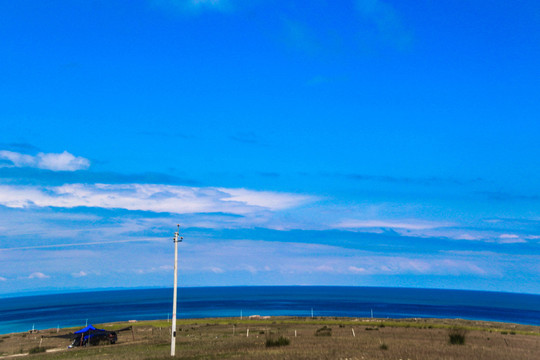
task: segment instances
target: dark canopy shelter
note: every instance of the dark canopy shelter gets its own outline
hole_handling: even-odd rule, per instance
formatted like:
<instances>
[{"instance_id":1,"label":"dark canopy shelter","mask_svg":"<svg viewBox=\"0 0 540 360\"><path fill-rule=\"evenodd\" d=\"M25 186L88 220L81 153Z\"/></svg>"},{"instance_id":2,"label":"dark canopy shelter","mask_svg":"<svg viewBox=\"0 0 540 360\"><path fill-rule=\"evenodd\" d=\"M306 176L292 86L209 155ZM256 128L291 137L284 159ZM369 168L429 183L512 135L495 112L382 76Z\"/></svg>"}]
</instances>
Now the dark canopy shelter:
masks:
<instances>
[{"instance_id":1,"label":"dark canopy shelter","mask_svg":"<svg viewBox=\"0 0 540 360\"><path fill-rule=\"evenodd\" d=\"M84 328L74 332L72 336L73 342L70 347L78 346L97 345L103 342L107 342L113 345L117 340L117 336L116 332L112 331L108 331L103 329L98 329L91 325Z\"/></svg>"}]
</instances>

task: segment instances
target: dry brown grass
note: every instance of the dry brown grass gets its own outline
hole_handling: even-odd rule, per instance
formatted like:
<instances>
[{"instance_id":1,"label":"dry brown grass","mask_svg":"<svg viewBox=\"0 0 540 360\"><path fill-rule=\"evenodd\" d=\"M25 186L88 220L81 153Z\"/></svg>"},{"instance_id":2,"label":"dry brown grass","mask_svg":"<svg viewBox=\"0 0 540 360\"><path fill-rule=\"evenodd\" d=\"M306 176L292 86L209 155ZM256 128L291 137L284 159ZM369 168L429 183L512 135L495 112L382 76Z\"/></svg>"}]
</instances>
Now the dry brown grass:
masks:
<instances>
[{"instance_id":1,"label":"dry brown grass","mask_svg":"<svg viewBox=\"0 0 540 360\"><path fill-rule=\"evenodd\" d=\"M339 318L320 318L312 319L279 317L268 320L213 319L185 320L179 321L177 336L177 358L186 359L338 359L488 359L540 359L540 327L459 320L414 319L404 320L382 320ZM27 352L38 345L43 335L42 347L63 349L57 352L31 355L31 359L71 359L75 358L94 359L170 359L170 332L167 321L137 322L132 331L119 333L118 343L113 345L67 350L68 340L46 337L56 334L56 330L43 331L36 334L19 334L1 335L0 354L7 355ZM467 329L466 343L461 346L449 345L449 329L456 326ZM288 346L266 348L266 341L270 336L278 339L280 335L291 340ZM325 326L332 328L332 336L315 336L316 331ZM107 329L116 329L127 326L125 323L100 325ZM249 327L249 338L245 333ZM64 334L70 331L60 330ZM354 338L351 329L356 333Z\"/></svg>"}]
</instances>

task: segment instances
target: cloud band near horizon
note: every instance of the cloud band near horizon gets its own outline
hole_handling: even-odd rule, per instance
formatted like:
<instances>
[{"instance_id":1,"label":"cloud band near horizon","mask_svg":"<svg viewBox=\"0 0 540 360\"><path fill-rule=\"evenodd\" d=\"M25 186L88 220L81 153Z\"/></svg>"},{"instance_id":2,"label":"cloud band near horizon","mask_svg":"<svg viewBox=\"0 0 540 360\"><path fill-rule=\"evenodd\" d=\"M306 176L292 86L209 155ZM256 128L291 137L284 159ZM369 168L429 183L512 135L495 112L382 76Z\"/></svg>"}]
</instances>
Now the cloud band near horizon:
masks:
<instances>
[{"instance_id":1,"label":"cloud band near horizon","mask_svg":"<svg viewBox=\"0 0 540 360\"><path fill-rule=\"evenodd\" d=\"M194 187L152 184L66 184L61 186L40 187L36 186L0 185L0 205L12 208L47 207L69 208L82 207L90 207L110 209L124 209L134 211L148 211L160 213L174 213L178 214L195 213L226 213L238 215L243 215L263 211L277 211L295 207L316 200L313 196L281 192L259 191L244 189L234 189L207 187Z\"/></svg>"},{"instance_id":2,"label":"cloud band near horizon","mask_svg":"<svg viewBox=\"0 0 540 360\"><path fill-rule=\"evenodd\" d=\"M36 155L30 155L7 150L0 150L0 167L27 167L55 171L70 171L85 170L90 167L90 161L83 157L73 155L66 151L59 153L45 153L41 152Z\"/></svg>"}]
</instances>

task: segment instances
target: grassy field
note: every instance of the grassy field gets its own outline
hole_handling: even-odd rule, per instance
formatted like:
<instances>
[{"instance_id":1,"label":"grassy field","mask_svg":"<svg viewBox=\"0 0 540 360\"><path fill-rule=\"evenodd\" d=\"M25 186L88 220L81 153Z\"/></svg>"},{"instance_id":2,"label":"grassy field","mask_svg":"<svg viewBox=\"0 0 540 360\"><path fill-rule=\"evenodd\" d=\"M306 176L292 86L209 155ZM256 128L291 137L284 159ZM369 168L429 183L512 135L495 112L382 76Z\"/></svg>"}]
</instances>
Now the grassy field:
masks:
<instances>
[{"instance_id":1,"label":"grassy field","mask_svg":"<svg viewBox=\"0 0 540 360\"><path fill-rule=\"evenodd\" d=\"M178 320L176 358L183 359L393 359L540 359L540 327L500 323L458 320L424 319L389 320L385 319L311 318L278 317L265 320L252 320L235 318ZM119 333L118 344L68 349L69 340L50 337L57 335L56 328L35 333L25 333L0 335L0 359L45 349L48 351L27 356L32 359L170 359L170 324L166 321L146 321L129 324L125 323L93 324L97 327L113 330L133 325L133 330ZM458 341L463 336L464 343L450 343L452 333ZM74 329L61 329L59 334L71 333Z\"/></svg>"}]
</instances>

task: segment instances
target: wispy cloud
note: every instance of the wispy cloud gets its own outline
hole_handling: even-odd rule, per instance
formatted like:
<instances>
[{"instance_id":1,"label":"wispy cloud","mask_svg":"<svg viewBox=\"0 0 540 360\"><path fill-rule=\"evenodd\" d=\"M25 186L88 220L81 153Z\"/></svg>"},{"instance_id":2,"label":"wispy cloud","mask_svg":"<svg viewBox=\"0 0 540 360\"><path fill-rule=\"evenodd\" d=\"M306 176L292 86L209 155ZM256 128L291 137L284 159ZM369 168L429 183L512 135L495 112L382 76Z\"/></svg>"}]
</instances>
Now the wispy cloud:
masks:
<instances>
[{"instance_id":1,"label":"wispy cloud","mask_svg":"<svg viewBox=\"0 0 540 360\"><path fill-rule=\"evenodd\" d=\"M34 272L28 276L28 279L46 279L51 277L41 272Z\"/></svg>"},{"instance_id":2,"label":"wispy cloud","mask_svg":"<svg viewBox=\"0 0 540 360\"><path fill-rule=\"evenodd\" d=\"M305 24L297 20L292 20L292 19L283 17L282 21L284 32L285 40L287 44L294 48L308 53L312 53L320 48L320 46L315 37L311 28Z\"/></svg>"},{"instance_id":3,"label":"wispy cloud","mask_svg":"<svg viewBox=\"0 0 540 360\"><path fill-rule=\"evenodd\" d=\"M281 210L294 207L315 200L315 197L286 193L282 193L267 191L255 191L241 188L237 189L216 188L220 191L228 195L221 198L222 201L240 203L245 204L250 206L254 206L271 210Z\"/></svg>"},{"instance_id":4,"label":"wispy cloud","mask_svg":"<svg viewBox=\"0 0 540 360\"><path fill-rule=\"evenodd\" d=\"M23 142L12 142L10 143L0 143L0 148L18 152L27 152L25 153L32 152L36 152L40 150L35 146L31 144Z\"/></svg>"},{"instance_id":5,"label":"wispy cloud","mask_svg":"<svg viewBox=\"0 0 540 360\"><path fill-rule=\"evenodd\" d=\"M486 275L488 271L472 261L458 260L450 258L424 259L419 258L397 257L376 256L372 259L366 258L359 262L360 265L348 266L347 271L355 274L366 275L389 274L405 274L409 273L414 274L447 275L456 275L467 274Z\"/></svg>"},{"instance_id":6,"label":"wispy cloud","mask_svg":"<svg viewBox=\"0 0 540 360\"><path fill-rule=\"evenodd\" d=\"M486 191L481 191L476 193L491 200L500 201L540 201L540 195L534 194L516 194L504 192Z\"/></svg>"},{"instance_id":7,"label":"wispy cloud","mask_svg":"<svg viewBox=\"0 0 540 360\"><path fill-rule=\"evenodd\" d=\"M218 267L209 267L211 268L207 268L212 272L218 274L220 274L226 272L222 269Z\"/></svg>"},{"instance_id":8,"label":"wispy cloud","mask_svg":"<svg viewBox=\"0 0 540 360\"><path fill-rule=\"evenodd\" d=\"M152 2L160 6L165 7L173 8L186 13L191 13L196 14L205 11L218 11L222 12L226 11L230 11L235 8L233 7L234 0L152 0Z\"/></svg>"},{"instance_id":9,"label":"wispy cloud","mask_svg":"<svg viewBox=\"0 0 540 360\"><path fill-rule=\"evenodd\" d=\"M463 185L483 182L484 180L480 178L472 179L464 179L464 180L453 178L433 177L416 177L418 178L401 176L381 175L375 175L356 173L341 174L337 173L333 174L327 173L323 176L335 176L357 181L369 181L394 184L406 184L427 186L446 185Z\"/></svg>"},{"instance_id":10,"label":"wispy cloud","mask_svg":"<svg viewBox=\"0 0 540 360\"><path fill-rule=\"evenodd\" d=\"M80 270L82 271L80 271L76 273L72 273L72 276L78 278L88 276L88 273L84 271Z\"/></svg>"},{"instance_id":11,"label":"wispy cloud","mask_svg":"<svg viewBox=\"0 0 540 360\"><path fill-rule=\"evenodd\" d=\"M180 214L189 213L214 213L218 212L236 214L247 214L259 211L270 211L281 210L294 207L314 200L314 198L306 195L263 191L255 191L246 189L206 188L151 184L67 184L62 186L52 187L23 186L11 185L0 185L0 204L12 208L41 207L57 207L61 208L90 207L113 209L119 209L174 213Z\"/></svg>"},{"instance_id":12,"label":"wispy cloud","mask_svg":"<svg viewBox=\"0 0 540 360\"><path fill-rule=\"evenodd\" d=\"M60 185L67 183L108 183L123 184L127 183L164 184L193 185L200 185L201 183L195 179L176 176L165 173L149 172L129 174L125 174L114 172L74 171L53 171L35 168L20 168L14 167L10 161L6 161L3 167L0 160L0 179L6 179L12 184L33 184Z\"/></svg>"},{"instance_id":13,"label":"wispy cloud","mask_svg":"<svg viewBox=\"0 0 540 360\"><path fill-rule=\"evenodd\" d=\"M241 143L248 144L261 145L265 145L264 141L256 134L253 132L237 132L229 137L230 139Z\"/></svg>"},{"instance_id":14,"label":"wispy cloud","mask_svg":"<svg viewBox=\"0 0 540 360\"><path fill-rule=\"evenodd\" d=\"M161 238L133 238L135 239L124 240L106 241L84 242L78 242L66 244L67 243L45 245L41 245L18 247L14 247L0 248L0 251L29 250L40 249L53 249L73 247L80 248L80 247L96 245L117 244L137 242L142 242L157 241L161 242L164 240Z\"/></svg>"},{"instance_id":15,"label":"wispy cloud","mask_svg":"<svg viewBox=\"0 0 540 360\"><path fill-rule=\"evenodd\" d=\"M0 153L0 160L5 160L4 164L0 163L0 167L28 167L56 171L69 171L84 170L89 168L91 162L87 159L82 157L77 157L66 151L62 153L39 153L35 156L6 150L2 150Z\"/></svg>"},{"instance_id":16,"label":"wispy cloud","mask_svg":"<svg viewBox=\"0 0 540 360\"><path fill-rule=\"evenodd\" d=\"M378 35L382 40L394 45L398 48L405 48L411 43L412 37L408 29L404 26L401 18L395 8L386 1L380 0L357 0L356 5L358 12L363 18L371 23L375 26Z\"/></svg>"},{"instance_id":17,"label":"wispy cloud","mask_svg":"<svg viewBox=\"0 0 540 360\"><path fill-rule=\"evenodd\" d=\"M192 248L184 250L189 252L189 262L192 268L197 268L197 263L203 259L214 259L219 264L219 268L225 272L244 271L254 274L261 272L275 271L288 275L312 273L321 273L351 275L393 275L408 274L431 275L452 275L456 276L464 274L480 275L497 274L499 270L491 266L482 259L466 256L445 255L429 256L391 256L376 252L371 252L355 249L345 249L340 247L328 245L296 243L292 242L285 246L281 243L258 241L241 240L226 242L214 243L212 247L197 245ZM238 254L242 254L242 263L238 264Z\"/></svg>"},{"instance_id":18,"label":"wispy cloud","mask_svg":"<svg viewBox=\"0 0 540 360\"><path fill-rule=\"evenodd\" d=\"M402 229L409 230L420 230L431 229L443 226L445 225L441 223L412 221L396 221L374 220L345 220L335 225L335 228L355 229L376 228Z\"/></svg>"},{"instance_id":19,"label":"wispy cloud","mask_svg":"<svg viewBox=\"0 0 540 360\"><path fill-rule=\"evenodd\" d=\"M515 234L501 234L499 237L499 243L506 244L526 243L527 241L523 239L519 236Z\"/></svg>"},{"instance_id":20,"label":"wispy cloud","mask_svg":"<svg viewBox=\"0 0 540 360\"><path fill-rule=\"evenodd\" d=\"M0 276L0 281L7 281L7 278L3 277Z\"/></svg>"}]
</instances>

